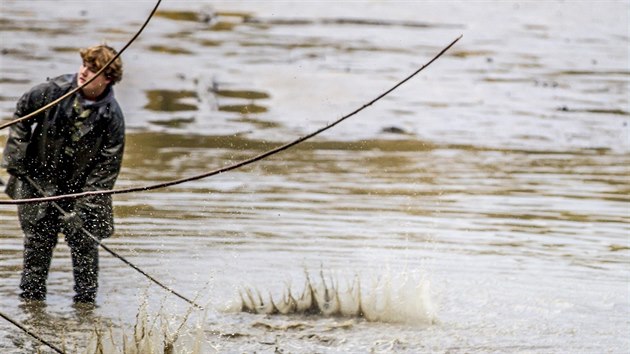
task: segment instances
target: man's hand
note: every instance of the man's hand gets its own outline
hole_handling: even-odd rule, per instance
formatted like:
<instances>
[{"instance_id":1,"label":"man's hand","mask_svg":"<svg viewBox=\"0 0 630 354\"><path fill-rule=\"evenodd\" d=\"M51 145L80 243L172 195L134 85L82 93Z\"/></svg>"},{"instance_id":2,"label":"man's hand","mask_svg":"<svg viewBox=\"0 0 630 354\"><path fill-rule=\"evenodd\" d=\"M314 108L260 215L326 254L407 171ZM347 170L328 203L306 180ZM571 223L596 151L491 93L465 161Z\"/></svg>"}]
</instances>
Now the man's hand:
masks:
<instances>
[{"instance_id":1,"label":"man's hand","mask_svg":"<svg viewBox=\"0 0 630 354\"><path fill-rule=\"evenodd\" d=\"M84 223L80 216L75 212L71 212L69 213L65 213L60 216L60 220L67 225L64 226L69 229L77 232L80 231L83 226Z\"/></svg>"}]
</instances>

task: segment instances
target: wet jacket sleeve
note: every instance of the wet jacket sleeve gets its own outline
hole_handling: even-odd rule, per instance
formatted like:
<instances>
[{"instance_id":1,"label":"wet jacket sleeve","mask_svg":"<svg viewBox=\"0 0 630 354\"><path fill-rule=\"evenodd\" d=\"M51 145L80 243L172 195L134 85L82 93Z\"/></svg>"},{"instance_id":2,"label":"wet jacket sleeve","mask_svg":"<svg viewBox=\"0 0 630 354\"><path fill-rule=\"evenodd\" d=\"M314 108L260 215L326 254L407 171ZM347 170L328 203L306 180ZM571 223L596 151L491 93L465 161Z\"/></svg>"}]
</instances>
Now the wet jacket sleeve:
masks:
<instances>
[{"instance_id":1,"label":"wet jacket sleeve","mask_svg":"<svg viewBox=\"0 0 630 354\"><path fill-rule=\"evenodd\" d=\"M26 173L28 171L27 148L32 136L32 125L36 123L36 118L32 118L15 124L10 127L9 135L4 150L1 166L5 168L9 173L14 174ZM24 116L47 104L47 101L53 100L48 93L47 84L42 84L25 93L18 101L13 119L16 119Z\"/></svg>"},{"instance_id":2,"label":"wet jacket sleeve","mask_svg":"<svg viewBox=\"0 0 630 354\"><path fill-rule=\"evenodd\" d=\"M123 157L125 138L125 131L124 120L121 111L113 112L113 117L106 132L104 143L98 156L98 160L87 179L84 187L84 191L104 190L109 190L113 188L121 167Z\"/></svg>"}]
</instances>

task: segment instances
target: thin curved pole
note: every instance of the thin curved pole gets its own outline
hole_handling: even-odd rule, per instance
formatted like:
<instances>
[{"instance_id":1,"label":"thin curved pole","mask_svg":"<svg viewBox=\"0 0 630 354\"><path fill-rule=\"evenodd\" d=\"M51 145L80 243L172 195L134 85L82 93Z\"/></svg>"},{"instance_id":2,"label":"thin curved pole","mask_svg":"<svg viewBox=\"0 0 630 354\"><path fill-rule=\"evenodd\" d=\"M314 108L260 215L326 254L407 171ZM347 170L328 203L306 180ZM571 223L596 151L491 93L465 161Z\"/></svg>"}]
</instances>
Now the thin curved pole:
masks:
<instances>
[{"instance_id":1,"label":"thin curved pole","mask_svg":"<svg viewBox=\"0 0 630 354\"><path fill-rule=\"evenodd\" d=\"M20 329L43 344L50 348L57 353L62 354L66 353L61 349L56 346L45 340L40 336L30 330L23 325L18 322L0 311L0 317L1 317L12 324Z\"/></svg>"},{"instance_id":2,"label":"thin curved pole","mask_svg":"<svg viewBox=\"0 0 630 354\"><path fill-rule=\"evenodd\" d=\"M345 120L355 115L384 97L412 78L440 57L458 41L462 36L461 34L428 62L411 74L388 90L382 93L374 99L370 101L354 111L319 129L290 142L255 156L225 167L216 169L208 172L188 177L165 182L151 185L121 189L93 191L89 191L71 194L53 196L41 198L20 199L10 200L0 200L0 205L16 205L63 200L74 199L87 196L104 195L110 195L155 190L205 178L239 168L253 163L288 149L313 137L335 126Z\"/></svg>"},{"instance_id":3,"label":"thin curved pole","mask_svg":"<svg viewBox=\"0 0 630 354\"><path fill-rule=\"evenodd\" d=\"M81 85L55 100L31 113L6 123L0 125L0 131L10 126L29 119L54 106L66 98L72 95L83 88L85 86L89 84L94 80L116 60L139 36L144 29L148 24L160 5L161 0L158 0L155 6L150 14L138 31L116 55L110 60L91 78Z\"/></svg>"}]
</instances>

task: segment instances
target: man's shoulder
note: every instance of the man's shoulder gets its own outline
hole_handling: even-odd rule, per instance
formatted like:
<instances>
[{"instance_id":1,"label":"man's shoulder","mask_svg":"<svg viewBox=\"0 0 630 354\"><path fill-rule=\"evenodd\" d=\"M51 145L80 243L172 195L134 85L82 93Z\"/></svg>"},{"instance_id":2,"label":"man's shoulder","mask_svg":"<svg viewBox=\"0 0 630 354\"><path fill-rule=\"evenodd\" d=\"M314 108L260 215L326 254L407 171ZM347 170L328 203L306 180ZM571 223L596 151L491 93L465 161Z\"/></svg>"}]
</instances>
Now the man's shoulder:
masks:
<instances>
[{"instance_id":1,"label":"man's shoulder","mask_svg":"<svg viewBox=\"0 0 630 354\"><path fill-rule=\"evenodd\" d=\"M73 74L64 74L66 75L61 75L53 78L49 78L44 82L37 85L28 90L32 93L36 93L41 92L41 93L62 90L71 86L72 84L72 80L74 76Z\"/></svg>"},{"instance_id":2,"label":"man's shoulder","mask_svg":"<svg viewBox=\"0 0 630 354\"><path fill-rule=\"evenodd\" d=\"M99 119L102 119L107 122L108 129L113 132L113 131L117 131L124 135L125 125L125 119L121 108L116 99L113 98L105 104L100 106L98 110Z\"/></svg>"},{"instance_id":3,"label":"man's shoulder","mask_svg":"<svg viewBox=\"0 0 630 354\"><path fill-rule=\"evenodd\" d=\"M119 103L113 94L113 88L110 95L106 101L106 103L101 106L101 111L112 118L118 120L124 120L124 117L122 109Z\"/></svg>"},{"instance_id":4,"label":"man's shoulder","mask_svg":"<svg viewBox=\"0 0 630 354\"><path fill-rule=\"evenodd\" d=\"M111 118L118 119L124 119L123 113L121 108L119 104L116 99L111 99L105 104L99 107L99 113L102 115L110 116Z\"/></svg>"},{"instance_id":5,"label":"man's shoulder","mask_svg":"<svg viewBox=\"0 0 630 354\"><path fill-rule=\"evenodd\" d=\"M64 74L53 78L49 78L47 83L58 87L61 88L67 88L73 84L74 80L75 74Z\"/></svg>"}]
</instances>

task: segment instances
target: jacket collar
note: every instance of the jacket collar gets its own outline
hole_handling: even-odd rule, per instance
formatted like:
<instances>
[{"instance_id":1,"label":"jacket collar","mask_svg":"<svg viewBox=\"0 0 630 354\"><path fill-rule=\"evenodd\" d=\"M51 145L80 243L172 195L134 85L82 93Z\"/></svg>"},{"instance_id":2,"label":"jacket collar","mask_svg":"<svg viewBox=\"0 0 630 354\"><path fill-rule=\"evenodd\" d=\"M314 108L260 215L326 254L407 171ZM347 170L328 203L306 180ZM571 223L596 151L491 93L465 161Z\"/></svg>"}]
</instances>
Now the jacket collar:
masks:
<instances>
[{"instance_id":1,"label":"jacket collar","mask_svg":"<svg viewBox=\"0 0 630 354\"><path fill-rule=\"evenodd\" d=\"M115 97L114 92L112 85L109 85L99 100L95 101L88 100L84 98L81 94L77 92L78 97L79 101L84 108L98 108L103 106L113 101ZM77 80L77 74L65 74L50 80L65 91L65 89L70 90L74 89L78 87Z\"/></svg>"}]
</instances>

